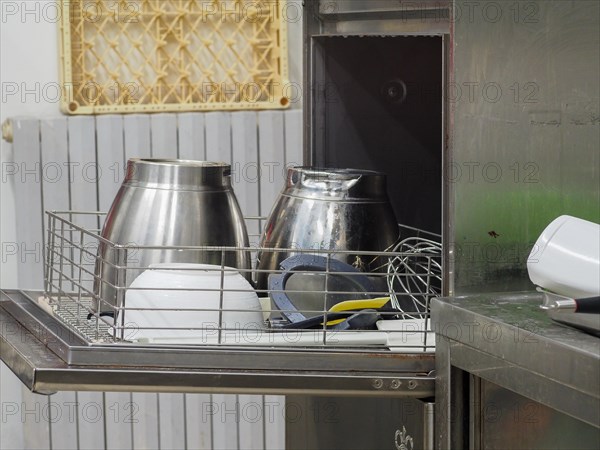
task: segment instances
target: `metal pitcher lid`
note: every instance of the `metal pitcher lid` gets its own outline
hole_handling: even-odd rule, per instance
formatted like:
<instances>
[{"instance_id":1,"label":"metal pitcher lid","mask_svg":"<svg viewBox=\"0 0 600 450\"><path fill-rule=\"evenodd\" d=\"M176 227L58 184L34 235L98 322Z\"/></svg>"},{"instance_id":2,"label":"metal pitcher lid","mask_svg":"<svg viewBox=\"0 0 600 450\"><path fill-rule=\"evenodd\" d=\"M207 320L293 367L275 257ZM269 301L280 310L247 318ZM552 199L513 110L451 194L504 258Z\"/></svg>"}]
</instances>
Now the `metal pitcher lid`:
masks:
<instances>
[{"instance_id":1,"label":"metal pitcher lid","mask_svg":"<svg viewBox=\"0 0 600 450\"><path fill-rule=\"evenodd\" d=\"M344 201L387 202L388 198L386 184L387 178L384 173L369 170L351 169L304 167L293 167L288 170L287 183L283 193L286 195L309 198Z\"/></svg>"},{"instance_id":2,"label":"metal pitcher lid","mask_svg":"<svg viewBox=\"0 0 600 450\"><path fill-rule=\"evenodd\" d=\"M180 190L198 190L231 188L231 167L229 163L170 159L149 159L133 158L128 161L125 179L123 183L132 186L161 189Z\"/></svg>"}]
</instances>

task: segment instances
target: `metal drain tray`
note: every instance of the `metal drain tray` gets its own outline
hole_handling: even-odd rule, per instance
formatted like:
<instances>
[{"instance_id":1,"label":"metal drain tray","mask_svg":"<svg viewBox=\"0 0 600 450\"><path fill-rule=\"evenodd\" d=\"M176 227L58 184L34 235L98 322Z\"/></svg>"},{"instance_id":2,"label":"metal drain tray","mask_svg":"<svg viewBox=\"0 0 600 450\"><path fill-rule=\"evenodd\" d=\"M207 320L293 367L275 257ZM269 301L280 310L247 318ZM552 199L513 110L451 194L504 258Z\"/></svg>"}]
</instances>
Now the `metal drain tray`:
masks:
<instances>
[{"instance_id":1,"label":"metal drain tray","mask_svg":"<svg viewBox=\"0 0 600 450\"><path fill-rule=\"evenodd\" d=\"M274 349L211 347L152 345L89 343L38 305L36 299L43 294L15 291L2 291L0 305L2 359L32 391L49 392L59 390L95 390L181 392L221 392L330 394L382 396L412 396L422 398L434 394L434 354L428 353L355 352L351 353L300 349L280 351Z\"/></svg>"}]
</instances>

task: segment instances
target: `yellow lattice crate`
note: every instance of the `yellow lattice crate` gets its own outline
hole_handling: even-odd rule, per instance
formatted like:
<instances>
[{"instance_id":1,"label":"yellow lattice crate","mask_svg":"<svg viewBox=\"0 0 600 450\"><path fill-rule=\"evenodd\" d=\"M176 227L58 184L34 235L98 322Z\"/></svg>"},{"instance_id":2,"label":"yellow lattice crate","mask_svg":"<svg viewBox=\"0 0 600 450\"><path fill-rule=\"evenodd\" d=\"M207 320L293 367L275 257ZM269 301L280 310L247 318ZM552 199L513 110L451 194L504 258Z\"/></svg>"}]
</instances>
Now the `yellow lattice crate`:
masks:
<instances>
[{"instance_id":1,"label":"yellow lattice crate","mask_svg":"<svg viewBox=\"0 0 600 450\"><path fill-rule=\"evenodd\" d=\"M63 111L70 114L85 114L217 110L266 109L285 108L289 106L288 90L287 28L284 16L285 0L62 0L63 13L61 25L62 75L65 88L62 105Z\"/></svg>"}]
</instances>

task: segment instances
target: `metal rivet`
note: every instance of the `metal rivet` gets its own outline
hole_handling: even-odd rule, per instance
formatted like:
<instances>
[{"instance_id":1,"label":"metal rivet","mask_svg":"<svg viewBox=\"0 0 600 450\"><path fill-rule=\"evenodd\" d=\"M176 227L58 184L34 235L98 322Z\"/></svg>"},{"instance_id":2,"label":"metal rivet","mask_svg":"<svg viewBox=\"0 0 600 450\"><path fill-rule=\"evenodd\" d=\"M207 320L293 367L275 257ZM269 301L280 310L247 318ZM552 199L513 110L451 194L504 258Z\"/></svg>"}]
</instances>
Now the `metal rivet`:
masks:
<instances>
[{"instance_id":1,"label":"metal rivet","mask_svg":"<svg viewBox=\"0 0 600 450\"><path fill-rule=\"evenodd\" d=\"M391 383L391 388L394 389L399 389L402 383L400 380L393 380Z\"/></svg>"},{"instance_id":2,"label":"metal rivet","mask_svg":"<svg viewBox=\"0 0 600 450\"><path fill-rule=\"evenodd\" d=\"M408 388L411 390L415 389L417 386L417 382L413 380L410 380L408 384Z\"/></svg>"},{"instance_id":3,"label":"metal rivet","mask_svg":"<svg viewBox=\"0 0 600 450\"><path fill-rule=\"evenodd\" d=\"M373 382L373 387L376 389L381 389L383 386L383 381L380 379L374 379Z\"/></svg>"}]
</instances>

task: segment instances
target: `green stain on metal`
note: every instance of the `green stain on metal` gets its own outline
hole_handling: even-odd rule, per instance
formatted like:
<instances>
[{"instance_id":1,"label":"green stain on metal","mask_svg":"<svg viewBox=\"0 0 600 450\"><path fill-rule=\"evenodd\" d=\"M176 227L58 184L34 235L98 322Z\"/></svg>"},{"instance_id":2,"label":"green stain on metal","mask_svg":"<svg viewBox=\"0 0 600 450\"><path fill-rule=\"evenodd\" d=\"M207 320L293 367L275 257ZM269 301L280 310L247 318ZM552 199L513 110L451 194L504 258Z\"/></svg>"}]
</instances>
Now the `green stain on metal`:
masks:
<instances>
[{"instance_id":1,"label":"green stain on metal","mask_svg":"<svg viewBox=\"0 0 600 450\"><path fill-rule=\"evenodd\" d=\"M547 225L561 215L570 215L600 224L600 203L594 193L582 192L575 194L571 193L544 191L505 191L493 192L482 190L478 191L470 191L468 200L458 201L457 228L460 232L458 239L470 241L474 240L480 242L485 239L495 239L489 233L493 232L498 235L497 240L506 243L532 243L537 239Z\"/></svg>"}]
</instances>

